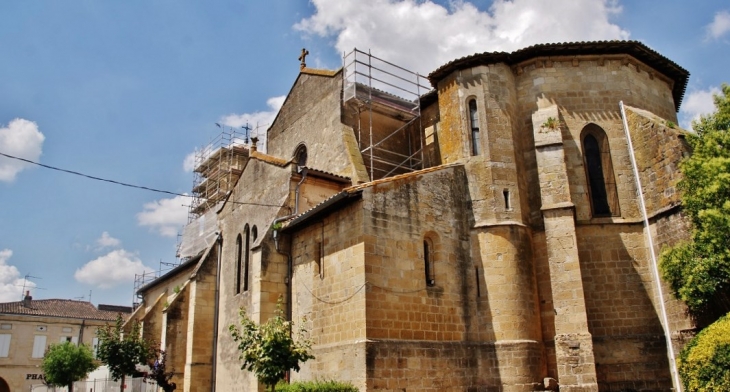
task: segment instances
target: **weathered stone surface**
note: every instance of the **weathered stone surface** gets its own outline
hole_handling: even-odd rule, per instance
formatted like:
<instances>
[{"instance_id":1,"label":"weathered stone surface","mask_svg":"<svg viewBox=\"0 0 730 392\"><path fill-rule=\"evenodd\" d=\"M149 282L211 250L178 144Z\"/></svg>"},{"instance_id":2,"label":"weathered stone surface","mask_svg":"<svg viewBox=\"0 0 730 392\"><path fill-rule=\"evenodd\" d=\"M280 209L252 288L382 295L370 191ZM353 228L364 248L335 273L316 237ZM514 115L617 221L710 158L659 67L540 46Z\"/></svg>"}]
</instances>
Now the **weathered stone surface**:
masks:
<instances>
[{"instance_id":1,"label":"weathered stone surface","mask_svg":"<svg viewBox=\"0 0 730 392\"><path fill-rule=\"evenodd\" d=\"M686 151L680 131L668 128L666 120L676 122L671 79L628 55L589 54L525 59L519 63L471 64L442 77L421 110L422 118L386 144L401 153L415 135L424 141L423 169L414 173L398 172L370 182L370 170L382 167L363 153L362 122L368 120L368 102L341 103L342 72L302 71L269 132L269 155L253 153L234 190L217 214L222 241L220 271L200 270L167 311L149 305L149 324L161 329L171 348L185 338L184 390L204 390L212 367L207 358L214 357L216 390L261 390L252 374L240 370L239 355L226 328L237 321L241 306L257 321L264 321L274 313L277 299L284 298L286 313L306 326L316 357L290 376L292 380L339 379L352 382L362 391L532 391L541 386L549 390L574 391L619 390L669 390L671 386L657 291L646 234L654 235L656 251L687 237L690 226L677 207L677 164ZM607 183L615 187L616 213L594 215L582 141L587 128L605 132L604 158L611 163ZM236 292L237 238L256 227L258 234L249 247L249 290ZM673 345L678 349L691 326L681 303L672 300L664 287ZM381 108L370 134L379 136L414 115ZM635 154L650 222L648 231L643 226L631 156ZM309 176L290 163L295 150L307 146ZM480 127L477 140L472 140L467 102L476 101ZM625 102L633 150L629 150L618 101ZM212 330L211 307L218 303L218 330ZM278 218L290 223L274 233L271 224ZM473 143L478 143L481 152L473 157ZM155 304L151 291L144 303ZM336 175L350 177L350 185ZM217 341L215 351L206 342Z\"/></svg>"}]
</instances>

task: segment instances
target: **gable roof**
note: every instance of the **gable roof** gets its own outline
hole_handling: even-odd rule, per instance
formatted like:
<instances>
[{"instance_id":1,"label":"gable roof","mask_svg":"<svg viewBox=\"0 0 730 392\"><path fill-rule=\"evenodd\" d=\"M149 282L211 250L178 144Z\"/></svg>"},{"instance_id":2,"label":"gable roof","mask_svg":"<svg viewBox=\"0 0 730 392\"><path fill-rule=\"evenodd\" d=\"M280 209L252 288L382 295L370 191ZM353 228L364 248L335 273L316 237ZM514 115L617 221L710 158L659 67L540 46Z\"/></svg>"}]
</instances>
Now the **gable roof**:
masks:
<instances>
[{"instance_id":1,"label":"gable roof","mask_svg":"<svg viewBox=\"0 0 730 392\"><path fill-rule=\"evenodd\" d=\"M428 79L435 88L439 81L455 71L476 66L503 63L511 66L533 58L549 56L610 55L624 54L629 55L644 63L674 81L673 96L675 103L675 109L679 110L689 78L689 72L672 61L640 42L615 40L611 41L578 42L542 44L535 45L512 52L485 52L463 57L449 62L429 74Z\"/></svg>"},{"instance_id":2,"label":"gable roof","mask_svg":"<svg viewBox=\"0 0 730 392\"><path fill-rule=\"evenodd\" d=\"M0 303L0 314L24 315L44 317L50 317L69 318L93 320L114 321L120 313L126 314L130 312L125 312L109 310L99 310L94 305L89 302L72 300L56 299L47 299L45 300L30 300L30 306L26 307L23 301Z\"/></svg>"}]
</instances>

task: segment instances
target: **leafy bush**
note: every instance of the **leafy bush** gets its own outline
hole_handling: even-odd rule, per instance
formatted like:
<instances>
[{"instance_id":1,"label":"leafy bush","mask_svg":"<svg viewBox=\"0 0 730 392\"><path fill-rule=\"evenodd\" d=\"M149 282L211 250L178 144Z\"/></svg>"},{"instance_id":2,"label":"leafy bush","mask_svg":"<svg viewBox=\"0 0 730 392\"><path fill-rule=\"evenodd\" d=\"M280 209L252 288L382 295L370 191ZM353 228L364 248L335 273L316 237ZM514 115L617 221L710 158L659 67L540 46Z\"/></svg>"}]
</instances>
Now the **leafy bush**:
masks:
<instances>
[{"instance_id":1,"label":"leafy bush","mask_svg":"<svg viewBox=\"0 0 730 392\"><path fill-rule=\"evenodd\" d=\"M680 354L678 361L679 371L685 390L689 392L730 391L730 312L703 330L687 344Z\"/></svg>"},{"instance_id":2,"label":"leafy bush","mask_svg":"<svg viewBox=\"0 0 730 392\"><path fill-rule=\"evenodd\" d=\"M347 383L335 381L310 381L306 382L297 382L288 384L281 382L277 385L275 390L278 392L357 392L359 390L350 383Z\"/></svg>"},{"instance_id":3,"label":"leafy bush","mask_svg":"<svg viewBox=\"0 0 730 392\"><path fill-rule=\"evenodd\" d=\"M675 295L686 303L694 315L708 313L709 319L713 321L730 310L730 235L730 85L723 85L721 94L715 96L716 112L692 123L697 135L687 134L687 140L693 150L692 155L680 164L683 177L677 185L682 193L682 208L694 225L690 240L662 250L660 265L664 278L670 285Z\"/></svg>"}]
</instances>

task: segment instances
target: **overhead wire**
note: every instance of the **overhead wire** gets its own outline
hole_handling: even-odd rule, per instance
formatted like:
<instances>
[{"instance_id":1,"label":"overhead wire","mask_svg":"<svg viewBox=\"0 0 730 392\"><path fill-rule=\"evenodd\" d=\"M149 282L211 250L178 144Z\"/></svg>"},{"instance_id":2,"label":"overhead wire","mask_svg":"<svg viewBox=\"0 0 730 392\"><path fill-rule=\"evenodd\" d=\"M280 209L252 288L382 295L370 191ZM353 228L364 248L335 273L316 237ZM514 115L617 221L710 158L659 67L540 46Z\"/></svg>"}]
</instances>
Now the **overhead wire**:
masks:
<instances>
[{"instance_id":1,"label":"overhead wire","mask_svg":"<svg viewBox=\"0 0 730 392\"><path fill-rule=\"evenodd\" d=\"M48 169L58 171L83 177L94 180L111 183L117 185L138 189L177 196L192 198L196 196L164 190L138 185L123 182L90 175L75 171L44 164L27 159L0 152L0 155L8 158L17 160L42 167ZM271 207L281 207L281 205L276 205L270 204L249 202L231 201L229 199L229 203L260 206Z\"/></svg>"}]
</instances>

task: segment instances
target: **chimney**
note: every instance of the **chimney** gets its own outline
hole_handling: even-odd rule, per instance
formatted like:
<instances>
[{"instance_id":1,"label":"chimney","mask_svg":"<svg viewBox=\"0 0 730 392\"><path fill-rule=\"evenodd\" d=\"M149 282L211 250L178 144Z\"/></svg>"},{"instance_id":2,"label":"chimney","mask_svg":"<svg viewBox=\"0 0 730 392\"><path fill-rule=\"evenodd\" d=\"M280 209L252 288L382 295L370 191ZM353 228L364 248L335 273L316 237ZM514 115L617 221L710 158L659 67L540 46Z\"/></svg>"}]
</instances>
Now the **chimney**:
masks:
<instances>
[{"instance_id":1,"label":"chimney","mask_svg":"<svg viewBox=\"0 0 730 392\"><path fill-rule=\"evenodd\" d=\"M251 139L251 144L252 142L250 149L251 152L256 152L257 150L257 146L258 138L257 136L253 136Z\"/></svg>"},{"instance_id":2,"label":"chimney","mask_svg":"<svg viewBox=\"0 0 730 392\"><path fill-rule=\"evenodd\" d=\"M31 304L32 296L30 296L30 292L28 291L27 290L24 298L23 301L23 306L29 308Z\"/></svg>"}]
</instances>

